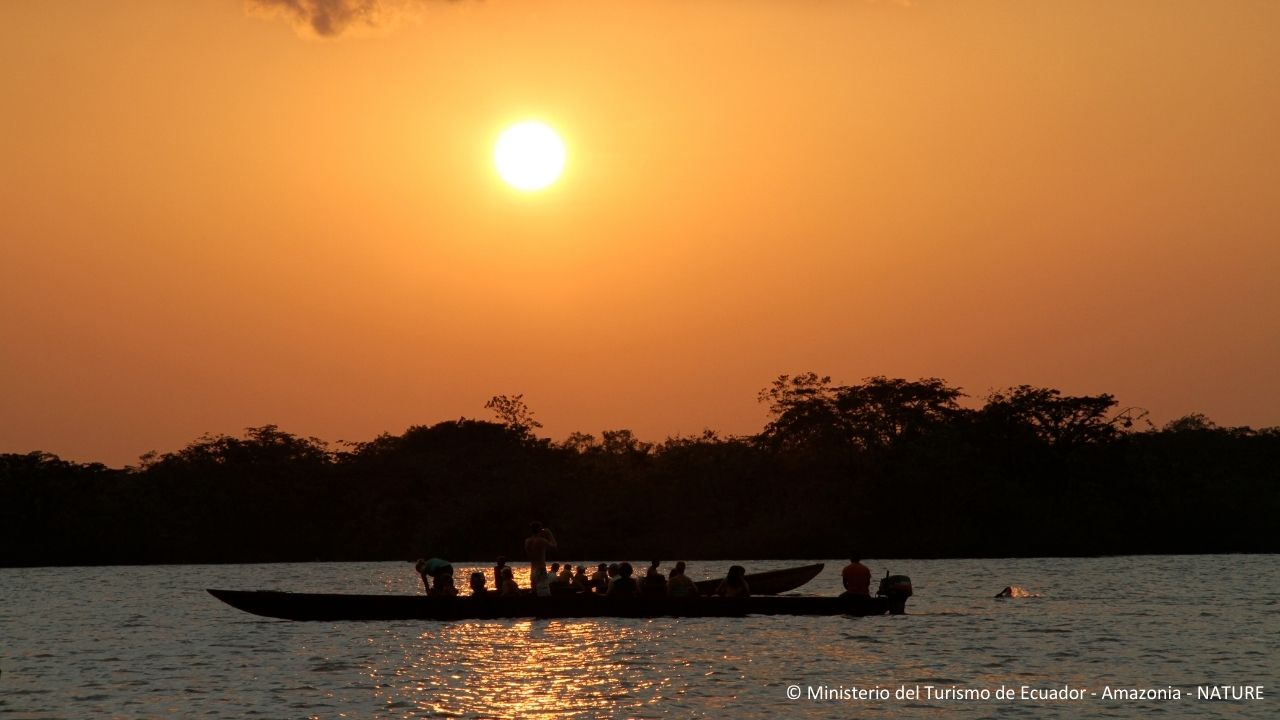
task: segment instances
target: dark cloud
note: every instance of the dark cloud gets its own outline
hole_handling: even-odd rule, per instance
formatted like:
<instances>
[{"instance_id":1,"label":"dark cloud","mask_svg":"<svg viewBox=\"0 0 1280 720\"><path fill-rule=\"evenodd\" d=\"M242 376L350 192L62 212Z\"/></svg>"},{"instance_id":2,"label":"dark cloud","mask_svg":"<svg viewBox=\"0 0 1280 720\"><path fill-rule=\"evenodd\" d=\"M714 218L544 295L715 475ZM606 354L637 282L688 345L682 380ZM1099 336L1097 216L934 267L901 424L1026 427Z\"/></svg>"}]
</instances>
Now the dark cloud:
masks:
<instances>
[{"instance_id":1,"label":"dark cloud","mask_svg":"<svg viewBox=\"0 0 1280 720\"><path fill-rule=\"evenodd\" d=\"M405 14L431 2L451 2L456 0L245 0L250 11L271 15L283 15L294 21L301 30L323 37L335 37L352 28L377 28L391 25ZM889 2L909 8L914 0L862 0L869 3Z\"/></svg>"},{"instance_id":2,"label":"dark cloud","mask_svg":"<svg viewBox=\"0 0 1280 720\"><path fill-rule=\"evenodd\" d=\"M384 26L400 17L405 11L428 0L247 0L250 9L273 15L284 15L302 27L321 37L334 37L351 28Z\"/></svg>"}]
</instances>

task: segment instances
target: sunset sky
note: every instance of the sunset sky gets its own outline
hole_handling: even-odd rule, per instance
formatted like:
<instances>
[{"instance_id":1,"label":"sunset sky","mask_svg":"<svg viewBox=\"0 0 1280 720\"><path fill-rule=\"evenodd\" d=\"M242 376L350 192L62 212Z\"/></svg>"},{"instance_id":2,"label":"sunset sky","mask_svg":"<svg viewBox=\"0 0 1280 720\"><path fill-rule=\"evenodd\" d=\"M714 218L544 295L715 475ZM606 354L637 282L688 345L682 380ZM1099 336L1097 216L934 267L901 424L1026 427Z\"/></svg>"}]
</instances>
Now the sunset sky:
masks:
<instances>
[{"instance_id":1,"label":"sunset sky","mask_svg":"<svg viewBox=\"0 0 1280 720\"><path fill-rule=\"evenodd\" d=\"M1079 394L1109 392L1160 422L1198 411L1225 425L1280 426L1280 3L1267 1L873 2L858 0L506 0L374 3L376 17L344 16L339 0L299 0L335 12L306 19L288 1L47 0L0 4L0 421L0 452L50 451L69 459L127 465L149 450L175 451L200 435L272 423L297 434L352 441L463 416L486 418L490 395L523 393L549 437L627 427L650 441L676 434L757 432L766 416L755 395L777 375L813 370L849 384L871 375L944 378L979 401L989 390L1028 382ZM519 192L502 183L491 150L502 128L528 118L554 126L568 150L563 177L542 192Z\"/></svg>"}]
</instances>

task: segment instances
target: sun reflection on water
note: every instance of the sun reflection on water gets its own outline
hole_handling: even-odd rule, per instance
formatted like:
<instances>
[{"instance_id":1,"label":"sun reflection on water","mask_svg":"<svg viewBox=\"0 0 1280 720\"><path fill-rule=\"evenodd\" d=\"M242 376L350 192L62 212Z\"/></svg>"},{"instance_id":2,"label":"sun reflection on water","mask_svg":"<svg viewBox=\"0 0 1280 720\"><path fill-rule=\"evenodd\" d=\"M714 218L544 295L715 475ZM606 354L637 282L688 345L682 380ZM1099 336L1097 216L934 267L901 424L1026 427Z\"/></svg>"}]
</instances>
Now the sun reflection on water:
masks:
<instances>
[{"instance_id":1,"label":"sun reflection on water","mask_svg":"<svg viewBox=\"0 0 1280 720\"><path fill-rule=\"evenodd\" d=\"M790 623L771 618L705 619L692 618L584 619L564 620L499 620L446 623L405 623L389 627L371 641L383 651L369 658L361 687L373 690L375 704L389 717L452 717L511 718L532 716L625 717L683 716L736 707L742 684L750 677L763 677L765 686L776 685L813 660L811 645L795 645L788 634ZM493 567L460 566L455 567L455 577L463 578L480 569L492 587ZM412 592L402 572L383 579L391 588ZM511 566L519 584L527 587L529 571L524 563ZM695 570L695 579L719 575L722 568L702 567ZM783 648L800 649L800 653L778 651Z\"/></svg>"},{"instance_id":2,"label":"sun reflection on water","mask_svg":"<svg viewBox=\"0 0 1280 720\"><path fill-rule=\"evenodd\" d=\"M378 705L389 708L412 708L433 715L475 717L523 717L579 711L588 715L613 715L638 706L660 694L653 692L671 681L651 671L632 673L632 665L648 662L626 649L656 641L656 635L643 620L633 624L584 620L568 622L542 620L438 624L411 637L402 637L405 654L401 666L389 670L395 677L375 682Z\"/></svg>"}]
</instances>

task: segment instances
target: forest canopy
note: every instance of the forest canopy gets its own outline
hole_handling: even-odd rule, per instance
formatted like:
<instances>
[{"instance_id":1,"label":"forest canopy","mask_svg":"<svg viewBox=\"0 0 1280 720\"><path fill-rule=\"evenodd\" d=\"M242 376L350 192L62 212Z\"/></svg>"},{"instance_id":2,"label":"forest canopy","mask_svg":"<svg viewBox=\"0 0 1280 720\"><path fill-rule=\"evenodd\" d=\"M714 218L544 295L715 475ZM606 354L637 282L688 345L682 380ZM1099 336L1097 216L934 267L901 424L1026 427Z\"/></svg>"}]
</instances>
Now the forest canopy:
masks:
<instances>
[{"instance_id":1,"label":"forest canopy","mask_svg":"<svg viewBox=\"0 0 1280 720\"><path fill-rule=\"evenodd\" d=\"M827 375L782 375L758 395L769 411L768 421L757 435L723 436L715 432L646 442L627 429L572 433L560 442L536 435L541 425L520 395L493 397L486 405L494 420L461 418L341 446L290 434L273 425L246 429L242 436L204 435L178 451L148 454L127 469L69 462L48 453L0 454L0 566L405 559L426 555L475 560L519 556L524 526L535 518L557 529L561 558L722 558L879 557L1044 556L1151 553L1276 552L1280 547L1272 522L1280 512L1280 428L1220 427L1197 413L1154 427L1140 408L1120 408L1109 394L1072 396L1055 389L1022 385L991 392L978 405L941 379L868 378L855 385L837 385Z\"/></svg>"}]
</instances>

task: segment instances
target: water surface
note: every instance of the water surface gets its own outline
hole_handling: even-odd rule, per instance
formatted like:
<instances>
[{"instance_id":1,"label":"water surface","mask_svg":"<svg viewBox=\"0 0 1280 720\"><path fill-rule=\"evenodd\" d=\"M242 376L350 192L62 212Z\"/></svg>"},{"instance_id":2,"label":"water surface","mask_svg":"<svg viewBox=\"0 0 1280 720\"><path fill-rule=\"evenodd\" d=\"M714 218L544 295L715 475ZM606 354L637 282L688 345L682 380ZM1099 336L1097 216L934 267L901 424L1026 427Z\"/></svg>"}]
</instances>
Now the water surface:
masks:
<instances>
[{"instance_id":1,"label":"water surface","mask_svg":"<svg viewBox=\"0 0 1280 720\"><path fill-rule=\"evenodd\" d=\"M917 589L905 616L866 618L623 619L453 622L289 622L254 617L222 604L203 591L206 587L336 592L418 593L421 586L408 563L301 564L0 569L0 717L41 719L103 717L133 718L700 717L1148 717L1270 718L1279 716L1280 555L918 561L867 560L874 573L909 574ZM1182 700L938 700L894 698L901 688L971 691L1001 688L1176 688ZM1196 701L1195 685L1265 685L1264 701ZM758 571L813 562L811 560L692 562L689 571L696 580L719 575L733 562ZM806 594L838 594L840 560L827 560L827 570L800 591ZM1041 597L996 601L993 596L1006 585L1019 585ZM876 687L891 694L888 700L858 700L849 695ZM456 563L459 579L470 573L469 563ZM800 687L801 700L788 700L791 685Z\"/></svg>"}]
</instances>

